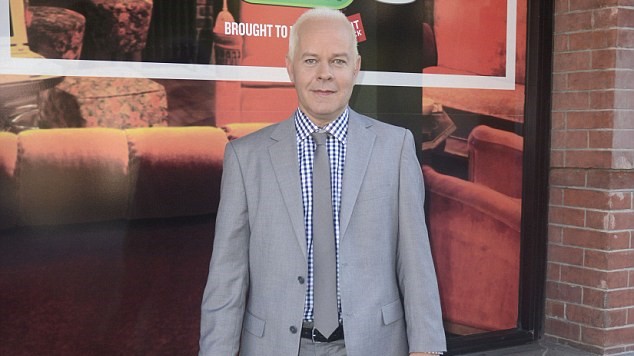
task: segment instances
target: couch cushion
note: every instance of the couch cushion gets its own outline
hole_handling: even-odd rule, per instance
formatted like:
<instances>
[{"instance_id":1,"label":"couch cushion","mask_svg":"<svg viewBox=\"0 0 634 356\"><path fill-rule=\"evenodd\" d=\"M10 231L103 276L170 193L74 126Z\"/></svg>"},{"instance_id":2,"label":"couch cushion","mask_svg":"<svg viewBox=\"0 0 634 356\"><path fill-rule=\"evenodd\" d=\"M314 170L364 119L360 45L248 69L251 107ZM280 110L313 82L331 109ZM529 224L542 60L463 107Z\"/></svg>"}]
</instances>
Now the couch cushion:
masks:
<instances>
[{"instance_id":1,"label":"couch cushion","mask_svg":"<svg viewBox=\"0 0 634 356\"><path fill-rule=\"evenodd\" d=\"M19 164L19 196L21 224L31 225L77 223L120 219L125 218L127 212L128 182L128 151L124 131L112 129L94 128L86 129L31 130L18 134Z\"/></svg>"},{"instance_id":2,"label":"couch cushion","mask_svg":"<svg viewBox=\"0 0 634 356\"><path fill-rule=\"evenodd\" d=\"M165 88L160 84L152 80L143 78L72 77L67 77L54 88L47 92L42 104L42 113L43 119L48 127L103 127L124 129L139 127L167 126L167 101Z\"/></svg>"},{"instance_id":3,"label":"couch cushion","mask_svg":"<svg viewBox=\"0 0 634 356\"><path fill-rule=\"evenodd\" d=\"M132 129L126 130L130 153L130 202L129 219L144 218L171 217L206 214L216 212L219 200L220 183L225 145L228 141L224 131L214 127L187 127L173 128Z\"/></svg>"}]
</instances>

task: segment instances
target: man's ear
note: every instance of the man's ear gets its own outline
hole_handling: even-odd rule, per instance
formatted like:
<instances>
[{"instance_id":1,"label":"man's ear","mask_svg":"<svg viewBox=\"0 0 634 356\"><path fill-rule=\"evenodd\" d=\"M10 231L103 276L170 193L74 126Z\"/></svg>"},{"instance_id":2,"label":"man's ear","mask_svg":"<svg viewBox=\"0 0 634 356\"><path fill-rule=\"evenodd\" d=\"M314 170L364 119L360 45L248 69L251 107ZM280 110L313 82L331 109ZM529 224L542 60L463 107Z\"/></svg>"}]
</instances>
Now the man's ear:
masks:
<instances>
[{"instance_id":1,"label":"man's ear","mask_svg":"<svg viewBox=\"0 0 634 356\"><path fill-rule=\"evenodd\" d=\"M291 82L294 83L294 76L292 64L292 60L290 59L288 55L285 58L285 60L287 72Z\"/></svg>"}]
</instances>

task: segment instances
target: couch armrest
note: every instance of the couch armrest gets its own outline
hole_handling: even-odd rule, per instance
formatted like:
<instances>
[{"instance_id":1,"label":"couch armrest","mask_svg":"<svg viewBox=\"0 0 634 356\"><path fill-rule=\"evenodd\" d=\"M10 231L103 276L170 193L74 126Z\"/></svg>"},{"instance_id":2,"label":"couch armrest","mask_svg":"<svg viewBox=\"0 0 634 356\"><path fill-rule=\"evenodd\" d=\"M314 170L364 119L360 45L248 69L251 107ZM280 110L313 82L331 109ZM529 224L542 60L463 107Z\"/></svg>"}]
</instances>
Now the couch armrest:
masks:
<instances>
[{"instance_id":1,"label":"couch armrest","mask_svg":"<svg viewBox=\"0 0 634 356\"><path fill-rule=\"evenodd\" d=\"M17 135L6 132L0 132L0 229L10 227L16 225L17 213L17 185L15 174L17 159Z\"/></svg>"},{"instance_id":2,"label":"couch armrest","mask_svg":"<svg viewBox=\"0 0 634 356\"><path fill-rule=\"evenodd\" d=\"M521 198L522 192L523 138L515 133L499 130L485 125L481 125L474 128L470 134L468 140L469 162L469 180L475 183L483 185L514 198Z\"/></svg>"},{"instance_id":3,"label":"couch armrest","mask_svg":"<svg viewBox=\"0 0 634 356\"><path fill-rule=\"evenodd\" d=\"M517 324L518 308L519 262L521 207L521 201L504 195L487 187L438 173L428 166L424 166L423 171L426 184L427 207L431 247L437 271L444 319L448 322L482 330L498 330L514 328Z\"/></svg>"},{"instance_id":4,"label":"couch armrest","mask_svg":"<svg viewBox=\"0 0 634 356\"><path fill-rule=\"evenodd\" d=\"M33 130L21 132L18 136L18 170L17 170L20 224L33 225L80 223L126 218L129 189L128 164L128 152L125 132L121 130L84 128L80 129Z\"/></svg>"}]
</instances>

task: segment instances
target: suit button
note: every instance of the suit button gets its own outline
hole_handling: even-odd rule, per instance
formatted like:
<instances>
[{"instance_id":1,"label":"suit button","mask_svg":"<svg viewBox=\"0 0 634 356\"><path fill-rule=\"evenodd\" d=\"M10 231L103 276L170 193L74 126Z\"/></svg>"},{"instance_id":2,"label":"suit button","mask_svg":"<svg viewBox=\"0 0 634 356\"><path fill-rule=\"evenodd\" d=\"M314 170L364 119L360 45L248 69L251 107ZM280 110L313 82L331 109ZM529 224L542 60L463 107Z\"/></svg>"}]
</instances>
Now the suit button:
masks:
<instances>
[{"instance_id":1,"label":"suit button","mask_svg":"<svg viewBox=\"0 0 634 356\"><path fill-rule=\"evenodd\" d=\"M296 334L298 330L297 329L295 326L291 326L289 329L292 334Z\"/></svg>"},{"instance_id":2,"label":"suit button","mask_svg":"<svg viewBox=\"0 0 634 356\"><path fill-rule=\"evenodd\" d=\"M300 285L301 283L302 285L306 282L305 281L304 277L300 276L297 279Z\"/></svg>"}]
</instances>

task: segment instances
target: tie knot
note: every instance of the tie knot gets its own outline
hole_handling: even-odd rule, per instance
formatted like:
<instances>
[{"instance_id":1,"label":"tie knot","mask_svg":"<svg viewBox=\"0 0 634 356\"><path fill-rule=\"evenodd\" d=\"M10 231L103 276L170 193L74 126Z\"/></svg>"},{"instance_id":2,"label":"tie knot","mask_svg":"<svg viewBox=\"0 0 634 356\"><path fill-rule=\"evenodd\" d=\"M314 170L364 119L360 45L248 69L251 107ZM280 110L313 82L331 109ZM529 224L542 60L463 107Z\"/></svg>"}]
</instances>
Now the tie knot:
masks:
<instances>
[{"instance_id":1,"label":"tie knot","mask_svg":"<svg viewBox=\"0 0 634 356\"><path fill-rule=\"evenodd\" d=\"M314 132L311 134L317 146L321 145L325 145L327 141L328 133L329 132Z\"/></svg>"}]
</instances>

